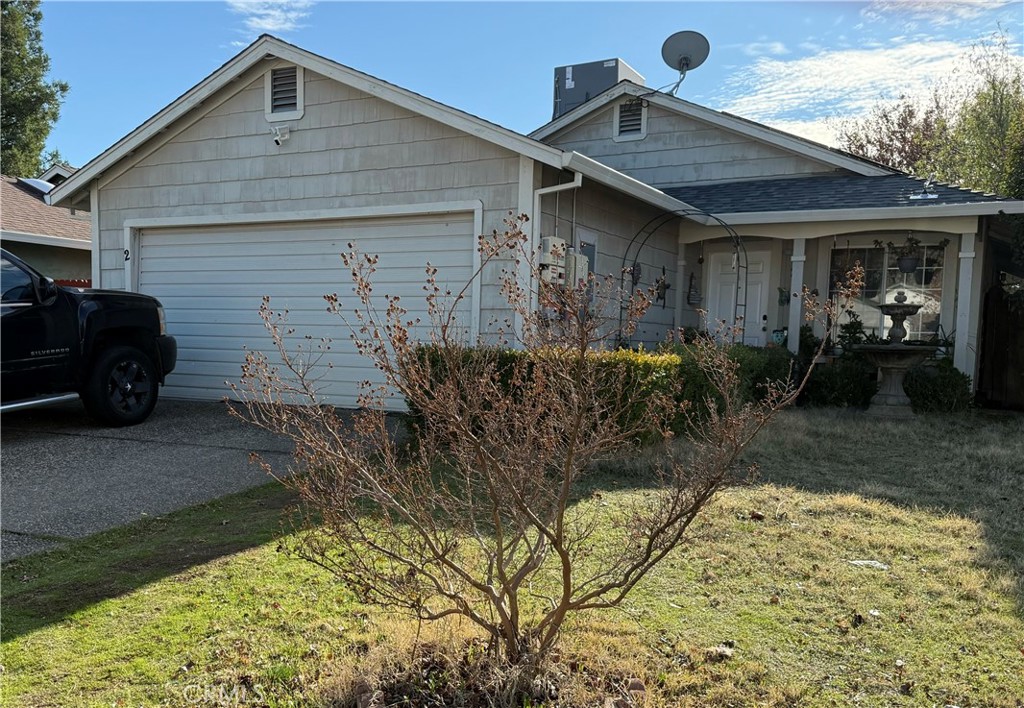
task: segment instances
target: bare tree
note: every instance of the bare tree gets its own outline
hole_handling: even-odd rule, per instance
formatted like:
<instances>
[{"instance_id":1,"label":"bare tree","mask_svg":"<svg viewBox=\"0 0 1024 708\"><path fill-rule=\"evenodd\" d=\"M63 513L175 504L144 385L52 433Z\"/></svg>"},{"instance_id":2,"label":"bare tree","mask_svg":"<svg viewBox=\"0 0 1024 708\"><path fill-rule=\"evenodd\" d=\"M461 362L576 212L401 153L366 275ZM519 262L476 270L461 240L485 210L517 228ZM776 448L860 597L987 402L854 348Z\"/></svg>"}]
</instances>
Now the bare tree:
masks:
<instances>
[{"instance_id":1,"label":"bare tree","mask_svg":"<svg viewBox=\"0 0 1024 708\"><path fill-rule=\"evenodd\" d=\"M644 292L620 296L609 282L593 278L568 287L528 285L540 281L521 226L527 217L508 218L506 231L480 238L481 264L503 262L502 291L522 325L501 333L524 352L520 357L502 356L500 347L469 348L455 314L469 287L458 293L441 291L433 267L427 269L430 350L426 353L411 334L418 325L396 297L384 296L380 310L371 284L378 259L351 251L342 257L351 271L359 308L343 310L338 294L325 297L331 309L350 322L356 347L383 374L384 384L366 386L360 400L362 408L350 424L319 400L306 353L299 357L289 348L287 322L265 302L261 313L276 346L275 365L266 354L249 353L239 387L247 420L292 439L299 473L285 481L298 490L309 516L296 548L301 555L334 573L367 602L404 610L426 621L459 615L479 627L499 661L530 676L555 644L567 618L576 613L614 607L683 540L689 526L722 487L745 473L736 467L742 450L779 410L793 401L803 383L777 382L758 403L741 402L737 366L711 336L690 345L720 400L699 403L710 408L683 446L673 441L669 423L679 410L668 393L651 391L627 366L609 367L597 354L618 330L619 307L625 307L627 327L633 327L651 301ZM587 498L586 481L596 461L615 455L656 432L656 485L633 502L603 505ZM388 390L403 395L420 420L416 446L404 450L389 434L382 403ZM629 415L645 396L647 415ZM325 339L313 347L323 353L331 345ZM313 405L291 406L298 397Z\"/></svg>"}]
</instances>

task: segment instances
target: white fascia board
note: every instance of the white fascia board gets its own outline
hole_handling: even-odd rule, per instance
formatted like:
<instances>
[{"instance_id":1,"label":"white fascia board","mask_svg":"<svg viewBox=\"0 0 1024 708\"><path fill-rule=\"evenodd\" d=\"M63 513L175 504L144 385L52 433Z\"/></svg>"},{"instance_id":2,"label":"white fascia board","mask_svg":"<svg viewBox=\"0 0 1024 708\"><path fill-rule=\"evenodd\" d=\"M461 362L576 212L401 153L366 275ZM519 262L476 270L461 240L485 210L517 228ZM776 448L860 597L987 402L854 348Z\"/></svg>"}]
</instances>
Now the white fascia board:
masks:
<instances>
[{"instance_id":1,"label":"white fascia board","mask_svg":"<svg viewBox=\"0 0 1024 708\"><path fill-rule=\"evenodd\" d=\"M554 167L560 166L563 151L430 99L288 44L274 41L273 53L277 56L363 92L524 156Z\"/></svg>"},{"instance_id":2,"label":"white fascia board","mask_svg":"<svg viewBox=\"0 0 1024 708\"><path fill-rule=\"evenodd\" d=\"M670 212L692 212L692 214L678 214L702 223L709 223L707 217L703 216L704 212L697 208L676 199L644 183L581 154L576 152L567 152L563 161L563 168L580 173L587 178L652 205Z\"/></svg>"},{"instance_id":3,"label":"white fascia board","mask_svg":"<svg viewBox=\"0 0 1024 708\"><path fill-rule=\"evenodd\" d=\"M263 37L229 61L216 71L91 161L50 192L50 203L55 206L62 205L118 161L158 134L174 121L196 108L233 79L259 62L267 54L271 39Z\"/></svg>"},{"instance_id":4,"label":"white fascia board","mask_svg":"<svg viewBox=\"0 0 1024 708\"><path fill-rule=\"evenodd\" d=\"M843 169L865 176L879 176L897 173L892 170L851 157L846 157L812 141L777 131L751 121L710 109L658 91L626 82L620 82L603 93L533 132L529 136L542 141L578 120L603 108L625 94L640 97L666 110L683 115L776 147Z\"/></svg>"},{"instance_id":5,"label":"white fascia board","mask_svg":"<svg viewBox=\"0 0 1024 708\"><path fill-rule=\"evenodd\" d=\"M542 140L554 134L573 123L579 118L592 113L610 104L627 92L628 83L619 82L601 94L573 109L547 124L528 134L531 139Z\"/></svg>"},{"instance_id":6,"label":"white fascia board","mask_svg":"<svg viewBox=\"0 0 1024 708\"><path fill-rule=\"evenodd\" d=\"M92 242L71 238L11 231L0 231L0 240L57 247L84 250L91 250Z\"/></svg>"},{"instance_id":7,"label":"white fascia board","mask_svg":"<svg viewBox=\"0 0 1024 708\"><path fill-rule=\"evenodd\" d=\"M1000 213L1011 214L1024 214L1024 201L1008 201L1003 202L876 208L863 208L761 212L721 213L715 215L730 224L766 224L826 221L854 221L884 219L891 219L996 215Z\"/></svg>"}]
</instances>

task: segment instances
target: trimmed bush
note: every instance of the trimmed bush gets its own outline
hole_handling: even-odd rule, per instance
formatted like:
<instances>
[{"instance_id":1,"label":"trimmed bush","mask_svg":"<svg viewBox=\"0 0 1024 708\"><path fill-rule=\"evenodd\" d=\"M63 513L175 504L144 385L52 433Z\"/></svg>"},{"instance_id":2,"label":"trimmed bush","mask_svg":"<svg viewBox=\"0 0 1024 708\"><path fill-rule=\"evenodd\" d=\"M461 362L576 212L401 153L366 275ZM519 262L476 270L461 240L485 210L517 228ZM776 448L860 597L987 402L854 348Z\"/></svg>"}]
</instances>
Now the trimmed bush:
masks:
<instances>
[{"instance_id":1,"label":"trimmed bush","mask_svg":"<svg viewBox=\"0 0 1024 708\"><path fill-rule=\"evenodd\" d=\"M830 363L816 366L799 403L814 406L853 407L866 408L877 391L877 367L869 362L863 354L852 352L845 352Z\"/></svg>"},{"instance_id":2,"label":"trimmed bush","mask_svg":"<svg viewBox=\"0 0 1024 708\"><path fill-rule=\"evenodd\" d=\"M961 412L970 409L973 404L973 396L971 390L971 378L954 367L951 358L943 358L936 360L931 360L915 367L908 372L904 380L904 390L910 399L914 412Z\"/></svg>"},{"instance_id":3,"label":"trimmed bush","mask_svg":"<svg viewBox=\"0 0 1024 708\"><path fill-rule=\"evenodd\" d=\"M713 386L685 345L667 345L658 351L630 350L593 351L588 355L588 374L599 381L596 389L598 398L610 396L616 391L629 391L631 396L625 419L619 422L626 428L649 415L650 405L665 405L670 401L678 405L689 401L688 414L698 421L706 418L706 404L709 399L720 402ZM729 357L738 364L742 402L752 401L763 396L772 382L788 382L794 360L787 349L776 347L761 348L735 344L728 346ZM518 366L526 365L525 377L529 377L532 368L525 351L484 347L466 347L458 352L458 376L489 374L504 390L511 386ZM452 374L447 362L453 361L432 344L418 347L417 356L430 361L432 377L438 382ZM684 431L687 417L681 413L675 417L672 427L677 434ZM549 350L532 356L559 357L558 350ZM421 418L410 405L410 420L415 426Z\"/></svg>"},{"instance_id":4,"label":"trimmed bush","mask_svg":"<svg viewBox=\"0 0 1024 708\"><path fill-rule=\"evenodd\" d=\"M625 419L618 421L622 427L630 427L647 416L652 405L663 405L677 399L678 377L681 361L678 355L667 352L653 352L626 350L594 351L588 354L585 375L597 380L595 406L619 392L628 391L630 396L624 415ZM517 350L482 347L466 347L457 352L458 371L450 371L451 352L445 353L433 345L424 345L417 348L417 355L421 360L429 360L432 378L439 383L454 374L461 377L484 375L491 376L499 388L508 391L517 379L530 379L533 369L529 357L559 358L566 353L556 349L544 350L530 354ZM410 403L410 420L415 427L422 418Z\"/></svg>"},{"instance_id":5,"label":"trimmed bush","mask_svg":"<svg viewBox=\"0 0 1024 708\"><path fill-rule=\"evenodd\" d=\"M789 381L794 372L795 357L786 349L779 347L754 347L742 344L726 345L730 359L738 364L738 374L740 378L740 392L744 403L763 398L770 383ZM684 345L668 345L662 350L677 355L680 360L678 375L679 385L676 397L678 402L689 401L691 414L697 421L706 416L706 401L710 397L721 405L719 398L707 376L698 366L692 354Z\"/></svg>"}]
</instances>

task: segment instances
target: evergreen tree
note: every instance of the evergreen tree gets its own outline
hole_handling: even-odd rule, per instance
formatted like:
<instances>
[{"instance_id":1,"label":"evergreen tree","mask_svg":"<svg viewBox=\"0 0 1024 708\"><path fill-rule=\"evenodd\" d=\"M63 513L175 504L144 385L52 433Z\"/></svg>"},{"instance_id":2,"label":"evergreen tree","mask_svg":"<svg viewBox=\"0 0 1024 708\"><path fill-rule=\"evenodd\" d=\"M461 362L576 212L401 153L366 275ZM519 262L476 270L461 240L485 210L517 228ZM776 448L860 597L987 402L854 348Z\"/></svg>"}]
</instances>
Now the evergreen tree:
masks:
<instances>
[{"instance_id":1,"label":"evergreen tree","mask_svg":"<svg viewBox=\"0 0 1024 708\"><path fill-rule=\"evenodd\" d=\"M11 176L36 177L40 172L46 139L59 116L60 106L69 88L67 82L46 80L51 61L42 47L40 0L3 0L0 21L0 109L0 171Z\"/></svg>"}]
</instances>

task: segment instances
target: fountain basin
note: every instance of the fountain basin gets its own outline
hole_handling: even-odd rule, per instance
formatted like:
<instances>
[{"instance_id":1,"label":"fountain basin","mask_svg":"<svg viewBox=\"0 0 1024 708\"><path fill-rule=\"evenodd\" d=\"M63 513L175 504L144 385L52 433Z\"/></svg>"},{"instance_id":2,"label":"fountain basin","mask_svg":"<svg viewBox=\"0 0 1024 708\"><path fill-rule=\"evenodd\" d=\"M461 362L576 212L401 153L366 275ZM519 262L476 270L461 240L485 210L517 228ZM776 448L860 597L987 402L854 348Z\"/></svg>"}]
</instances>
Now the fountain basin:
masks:
<instances>
[{"instance_id":1,"label":"fountain basin","mask_svg":"<svg viewBox=\"0 0 1024 708\"><path fill-rule=\"evenodd\" d=\"M939 346L896 343L887 344L866 344L851 346L852 350L864 353L868 360L878 368L881 374L878 392L871 399L867 414L884 417L908 417L913 415L911 403L903 388L903 383L908 370L921 363L934 354Z\"/></svg>"}]
</instances>

